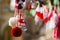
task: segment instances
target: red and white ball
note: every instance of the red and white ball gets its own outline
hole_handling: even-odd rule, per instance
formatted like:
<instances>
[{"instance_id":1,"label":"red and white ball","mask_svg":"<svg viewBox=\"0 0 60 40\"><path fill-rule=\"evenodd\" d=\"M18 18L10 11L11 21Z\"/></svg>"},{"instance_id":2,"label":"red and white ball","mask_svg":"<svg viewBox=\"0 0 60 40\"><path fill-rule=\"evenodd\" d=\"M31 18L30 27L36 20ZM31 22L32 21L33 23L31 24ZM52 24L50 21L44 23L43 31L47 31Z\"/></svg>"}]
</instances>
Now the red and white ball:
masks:
<instances>
[{"instance_id":1,"label":"red and white ball","mask_svg":"<svg viewBox=\"0 0 60 40\"><path fill-rule=\"evenodd\" d=\"M13 37L20 37L22 34L22 29L17 27L14 27L13 29L12 27L11 34Z\"/></svg>"}]
</instances>

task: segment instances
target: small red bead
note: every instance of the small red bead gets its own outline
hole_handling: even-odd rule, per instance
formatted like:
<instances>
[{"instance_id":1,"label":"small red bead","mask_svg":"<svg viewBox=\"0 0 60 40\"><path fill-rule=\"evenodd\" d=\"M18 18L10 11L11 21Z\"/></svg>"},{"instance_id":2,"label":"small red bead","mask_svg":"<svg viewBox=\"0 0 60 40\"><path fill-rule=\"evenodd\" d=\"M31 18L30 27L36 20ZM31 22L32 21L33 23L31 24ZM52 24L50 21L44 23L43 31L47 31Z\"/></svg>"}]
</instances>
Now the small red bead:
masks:
<instances>
[{"instance_id":1,"label":"small red bead","mask_svg":"<svg viewBox=\"0 0 60 40\"><path fill-rule=\"evenodd\" d=\"M12 27L11 34L12 36L17 37L21 36L22 35L22 31L21 28L15 27L13 29Z\"/></svg>"}]
</instances>

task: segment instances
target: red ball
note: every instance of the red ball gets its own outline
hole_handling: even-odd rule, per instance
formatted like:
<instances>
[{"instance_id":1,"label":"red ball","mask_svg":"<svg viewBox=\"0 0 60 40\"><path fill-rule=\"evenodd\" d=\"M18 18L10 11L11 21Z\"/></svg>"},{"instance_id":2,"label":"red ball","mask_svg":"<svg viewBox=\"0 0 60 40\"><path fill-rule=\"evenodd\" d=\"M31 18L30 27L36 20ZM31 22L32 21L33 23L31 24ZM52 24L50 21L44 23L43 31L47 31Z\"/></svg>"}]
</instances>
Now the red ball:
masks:
<instances>
[{"instance_id":1,"label":"red ball","mask_svg":"<svg viewBox=\"0 0 60 40\"><path fill-rule=\"evenodd\" d=\"M22 31L21 28L15 27L13 29L12 27L11 34L12 36L17 37L21 36L22 35Z\"/></svg>"}]
</instances>

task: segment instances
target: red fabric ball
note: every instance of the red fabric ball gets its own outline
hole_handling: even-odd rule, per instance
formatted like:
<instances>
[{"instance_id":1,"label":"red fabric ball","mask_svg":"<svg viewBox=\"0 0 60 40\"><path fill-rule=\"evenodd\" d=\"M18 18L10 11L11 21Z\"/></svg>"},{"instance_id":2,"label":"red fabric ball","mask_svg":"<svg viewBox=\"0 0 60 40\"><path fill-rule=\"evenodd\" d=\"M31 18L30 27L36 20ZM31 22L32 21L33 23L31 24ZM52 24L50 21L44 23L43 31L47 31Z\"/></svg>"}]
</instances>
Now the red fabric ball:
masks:
<instances>
[{"instance_id":1,"label":"red fabric ball","mask_svg":"<svg viewBox=\"0 0 60 40\"><path fill-rule=\"evenodd\" d=\"M22 35L22 31L21 28L15 27L13 29L12 27L11 34L12 36L17 37L21 36Z\"/></svg>"}]
</instances>

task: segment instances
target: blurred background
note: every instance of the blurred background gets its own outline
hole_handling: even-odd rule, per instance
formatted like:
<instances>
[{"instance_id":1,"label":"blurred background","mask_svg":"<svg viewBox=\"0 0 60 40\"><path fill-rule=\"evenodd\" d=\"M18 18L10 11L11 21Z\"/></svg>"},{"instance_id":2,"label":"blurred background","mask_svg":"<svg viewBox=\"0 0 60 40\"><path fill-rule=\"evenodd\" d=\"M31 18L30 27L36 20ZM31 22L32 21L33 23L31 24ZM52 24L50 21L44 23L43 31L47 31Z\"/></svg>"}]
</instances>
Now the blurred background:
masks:
<instances>
[{"instance_id":1,"label":"blurred background","mask_svg":"<svg viewBox=\"0 0 60 40\"><path fill-rule=\"evenodd\" d=\"M22 39L20 39L20 37L19 38L16 38L11 36L10 30L11 31L11 27L9 27L9 25L8 25L8 21L10 17L12 17L14 15L14 10L13 9L14 7L13 7L15 4L14 4L14 0L0 0L0 40L22 40ZM29 14L29 11L27 10L27 8L24 10L24 16L26 17L26 21L27 21L28 25L29 26L28 29L30 30L26 32L23 32L23 40L38 40L40 36L44 35L44 33L43 32L41 32L41 35L38 35L38 32L36 32L37 35L35 35L34 33L35 33L36 30L36 28L39 29L37 27L35 28L33 26L35 26L34 24L34 21L33 20L34 17ZM59 4L60 5L60 3L59 0L57 0L58 1L56 5L58 5ZM47 2L47 0L42 0L43 2ZM60 12L60 10L58 6L57 9ZM27 0L27 3L29 3L30 0ZM42 38L42 40L44 40L45 38L40 37ZM11 6L11 2L13 6ZM32 20L28 20L28 18ZM43 25L43 21L41 25ZM43 28L40 29L45 30ZM39 26L39 25L36 25L36 26ZM51 38L50 40L52 40ZM28 15L28 16L27 15ZM28 21L27 21L28 20ZM41 22L40 23L41 23ZM32 26L32 27L31 27ZM34 29L33 28L34 28ZM33 30L33 31L32 31ZM34 34L34 35L33 34Z\"/></svg>"}]
</instances>

